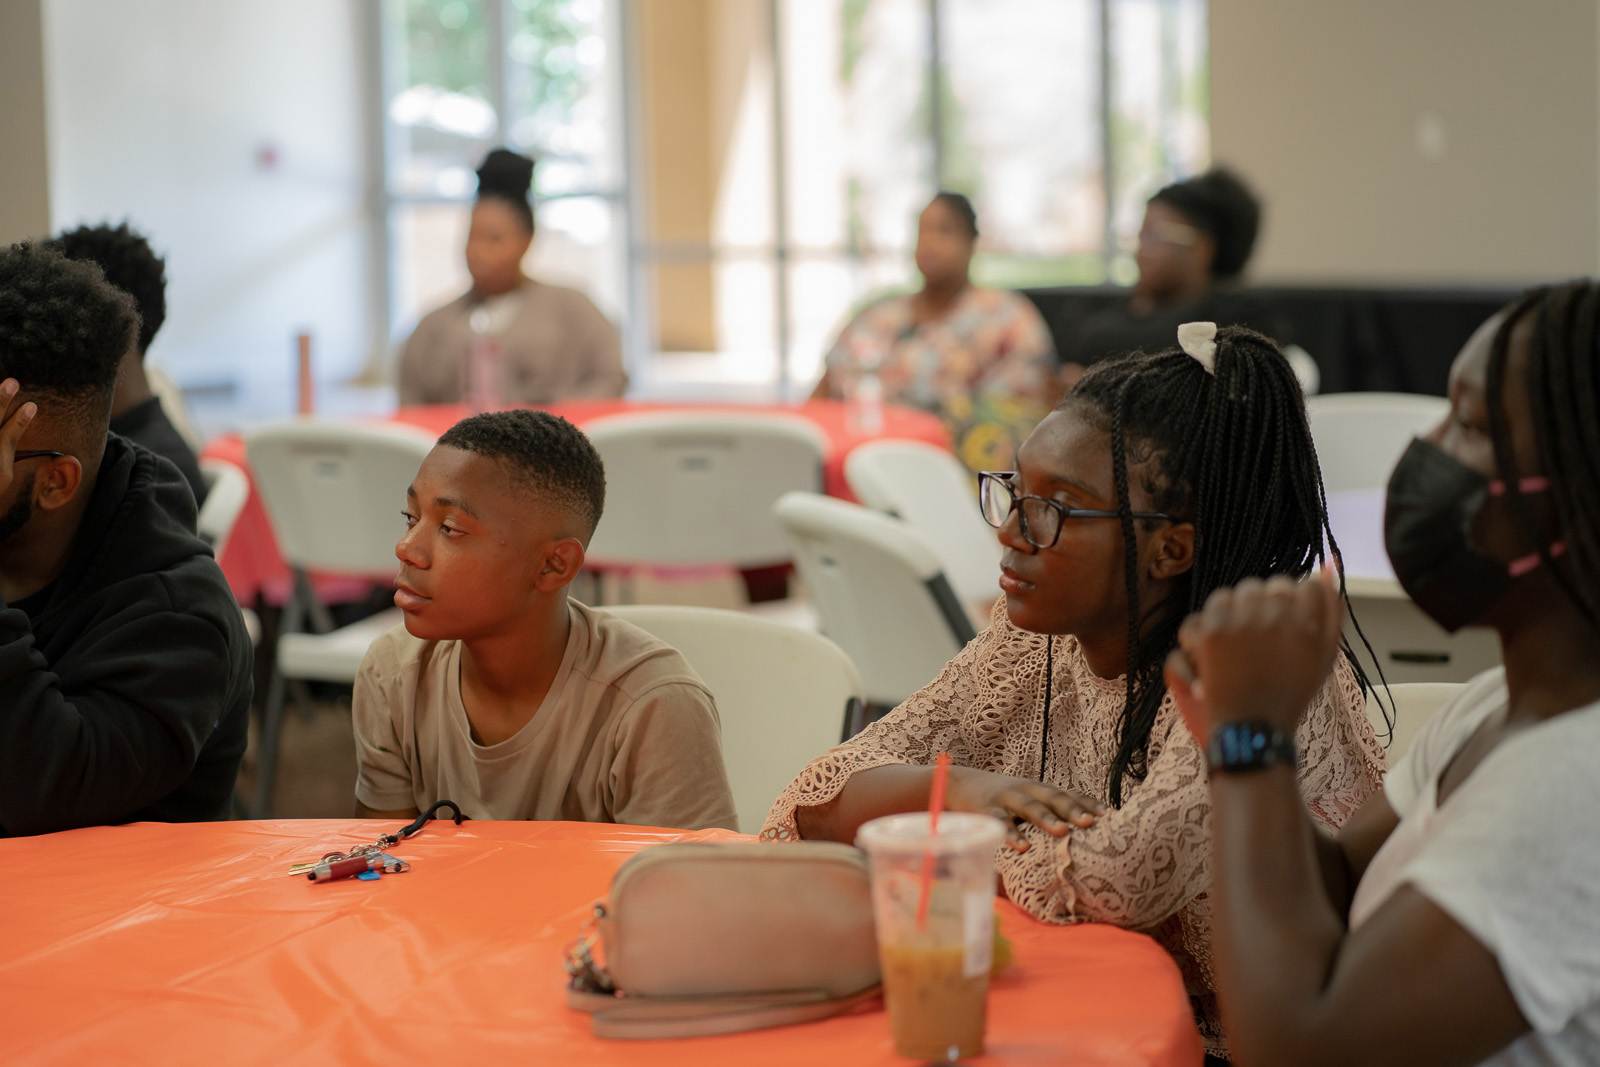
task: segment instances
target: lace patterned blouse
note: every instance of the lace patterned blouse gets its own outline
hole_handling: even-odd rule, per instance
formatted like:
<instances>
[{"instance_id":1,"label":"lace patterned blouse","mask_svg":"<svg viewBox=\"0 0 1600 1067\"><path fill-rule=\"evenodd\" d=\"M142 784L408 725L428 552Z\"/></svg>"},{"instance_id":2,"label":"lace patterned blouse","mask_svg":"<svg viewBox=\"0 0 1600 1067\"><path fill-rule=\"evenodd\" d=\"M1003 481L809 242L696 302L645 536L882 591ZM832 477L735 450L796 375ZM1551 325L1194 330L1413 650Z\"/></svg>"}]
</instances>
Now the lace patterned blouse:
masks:
<instances>
[{"instance_id":1,"label":"lace patterned blouse","mask_svg":"<svg viewBox=\"0 0 1600 1067\"><path fill-rule=\"evenodd\" d=\"M1190 736L1170 694L1159 711L1149 743L1146 778L1124 780L1123 805L1102 814L1093 826L1056 839L1028 825L1022 833L1032 846L1025 854L1000 849L998 863L1003 890L1014 903L1048 923L1099 921L1150 933L1168 949L1181 967L1208 1049L1223 1052L1210 963L1208 888L1211 876L1210 805L1203 752ZM761 833L764 840L798 840L795 809L833 800L856 772L889 764L931 765L939 752L948 750L956 764L1019 777L1040 777L1047 637L1018 629L1009 621L1003 598L994 608L990 626L953 659L931 683L854 738L813 760L775 801ZM1380 785L1385 759L1365 712L1365 701L1351 666L1342 658L1304 717L1295 738L1301 755L1300 786L1314 819L1330 832L1343 824ZM1055 641L1047 776L1051 784L1105 802L1124 698L1124 680L1099 678L1089 668L1074 637L1058 636Z\"/></svg>"}]
</instances>

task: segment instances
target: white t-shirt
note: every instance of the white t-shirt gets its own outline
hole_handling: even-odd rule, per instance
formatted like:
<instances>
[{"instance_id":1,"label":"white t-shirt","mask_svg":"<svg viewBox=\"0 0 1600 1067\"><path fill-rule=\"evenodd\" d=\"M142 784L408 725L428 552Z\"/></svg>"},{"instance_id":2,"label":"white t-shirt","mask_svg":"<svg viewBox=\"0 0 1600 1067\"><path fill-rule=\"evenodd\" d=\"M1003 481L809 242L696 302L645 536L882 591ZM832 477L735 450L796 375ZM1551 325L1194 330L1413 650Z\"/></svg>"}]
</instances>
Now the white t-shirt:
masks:
<instances>
[{"instance_id":1,"label":"white t-shirt","mask_svg":"<svg viewBox=\"0 0 1600 1067\"><path fill-rule=\"evenodd\" d=\"M1600 1063L1600 767L1600 704L1569 712L1503 740L1438 807L1436 783L1451 759L1482 724L1505 716L1509 701L1502 668L1477 677L1459 697L1435 714L1385 780L1385 794L1401 821L1373 860L1357 890L1350 914L1352 930L1372 916L1400 885L1408 884L1443 910L1494 954L1517 1005L1533 1029L1484 1062L1493 1067L1587 1067Z\"/></svg>"}]
</instances>

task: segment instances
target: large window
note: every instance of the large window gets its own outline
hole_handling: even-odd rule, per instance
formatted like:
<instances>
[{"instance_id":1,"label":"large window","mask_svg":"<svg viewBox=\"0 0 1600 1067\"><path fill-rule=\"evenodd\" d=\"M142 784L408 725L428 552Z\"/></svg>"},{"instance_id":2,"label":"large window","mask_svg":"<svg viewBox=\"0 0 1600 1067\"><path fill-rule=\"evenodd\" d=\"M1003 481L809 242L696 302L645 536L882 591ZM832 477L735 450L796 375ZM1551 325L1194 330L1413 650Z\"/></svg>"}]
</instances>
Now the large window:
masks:
<instances>
[{"instance_id":1,"label":"large window","mask_svg":"<svg viewBox=\"0 0 1600 1067\"><path fill-rule=\"evenodd\" d=\"M526 268L539 276L582 287L613 316L625 315L625 202L619 20L616 0L384 0L385 208L391 251L389 302L391 329L403 332L430 308L463 292L468 284L463 255L469 205L476 188L475 168L489 148L508 145L534 157L539 230Z\"/></svg>"},{"instance_id":2,"label":"large window","mask_svg":"<svg viewBox=\"0 0 1600 1067\"><path fill-rule=\"evenodd\" d=\"M392 245L391 312L397 330L466 285L460 252L476 162L489 146L505 142L535 154L540 227L529 269L581 286L626 323L635 380L647 385L681 372L798 395L808 387L828 343L847 313L875 294L914 283L911 253L916 213L940 186L967 192L977 207L984 238L974 272L985 285L1017 286L1131 281L1131 246L1146 196L1170 178L1202 169L1207 160L1205 0L386 0L387 207Z\"/></svg>"}]
</instances>

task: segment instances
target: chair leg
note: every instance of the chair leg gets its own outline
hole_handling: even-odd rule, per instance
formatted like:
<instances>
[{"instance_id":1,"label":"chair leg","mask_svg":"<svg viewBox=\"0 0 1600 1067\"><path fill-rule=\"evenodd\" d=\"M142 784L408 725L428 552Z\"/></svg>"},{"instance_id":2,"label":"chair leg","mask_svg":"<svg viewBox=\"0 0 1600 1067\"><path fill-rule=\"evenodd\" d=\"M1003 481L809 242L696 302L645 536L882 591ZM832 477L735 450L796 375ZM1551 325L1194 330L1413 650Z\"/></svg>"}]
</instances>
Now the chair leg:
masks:
<instances>
[{"instance_id":1,"label":"chair leg","mask_svg":"<svg viewBox=\"0 0 1600 1067\"><path fill-rule=\"evenodd\" d=\"M274 669L264 708L261 729L258 739L257 780L253 817L257 819L269 819L286 695L286 680L280 670Z\"/></svg>"}]
</instances>

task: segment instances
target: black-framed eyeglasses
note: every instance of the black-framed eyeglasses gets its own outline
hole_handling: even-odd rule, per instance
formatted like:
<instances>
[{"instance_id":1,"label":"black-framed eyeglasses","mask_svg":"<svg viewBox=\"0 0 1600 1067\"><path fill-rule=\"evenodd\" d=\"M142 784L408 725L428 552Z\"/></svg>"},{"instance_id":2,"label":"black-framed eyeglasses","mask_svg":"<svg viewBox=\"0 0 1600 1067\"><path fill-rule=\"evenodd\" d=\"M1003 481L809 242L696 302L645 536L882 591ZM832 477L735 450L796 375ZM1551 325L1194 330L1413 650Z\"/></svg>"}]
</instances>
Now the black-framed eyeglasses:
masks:
<instances>
[{"instance_id":1,"label":"black-framed eyeglasses","mask_svg":"<svg viewBox=\"0 0 1600 1067\"><path fill-rule=\"evenodd\" d=\"M60 458L66 456L65 452L54 450L18 450L13 455L13 461L18 461L39 458Z\"/></svg>"},{"instance_id":2,"label":"black-framed eyeglasses","mask_svg":"<svg viewBox=\"0 0 1600 1067\"><path fill-rule=\"evenodd\" d=\"M987 523L997 529L1004 526L1013 511L1019 511L1021 535L1035 548L1048 549L1054 546L1067 519L1118 518L1121 512L1113 510L1071 507L1043 497L1018 494L1014 485L1015 472L985 471L979 473L979 496L980 512ZM1133 511L1131 517L1137 519L1178 521L1165 513Z\"/></svg>"}]
</instances>

